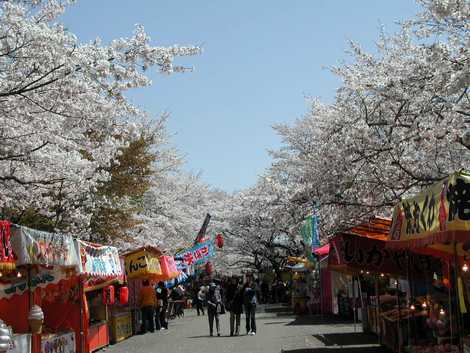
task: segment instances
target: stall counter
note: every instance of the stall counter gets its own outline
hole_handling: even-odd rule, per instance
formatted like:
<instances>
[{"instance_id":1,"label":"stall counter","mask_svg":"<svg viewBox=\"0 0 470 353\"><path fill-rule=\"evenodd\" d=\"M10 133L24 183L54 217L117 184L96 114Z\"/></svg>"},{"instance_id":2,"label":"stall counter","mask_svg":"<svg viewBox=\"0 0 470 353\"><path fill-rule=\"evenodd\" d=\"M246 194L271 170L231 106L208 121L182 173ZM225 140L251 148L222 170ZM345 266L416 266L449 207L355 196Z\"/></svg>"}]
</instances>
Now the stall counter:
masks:
<instances>
[{"instance_id":1,"label":"stall counter","mask_svg":"<svg viewBox=\"0 0 470 353\"><path fill-rule=\"evenodd\" d=\"M89 352L92 352L109 345L109 338L108 325L106 321L102 321L100 322L94 323L89 326L88 333L88 338Z\"/></svg>"},{"instance_id":2,"label":"stall counter","mask_svg":"<svg viewBox=\"0 0 470 353\"><path fill-rule=\"evenodd\" d=\"M120 313L117 313L112 316L110 322L110 340L113 344L121 341L131 336L132 336L132 316L130 312L124 312Z\"/></svg>"}]
</instances>

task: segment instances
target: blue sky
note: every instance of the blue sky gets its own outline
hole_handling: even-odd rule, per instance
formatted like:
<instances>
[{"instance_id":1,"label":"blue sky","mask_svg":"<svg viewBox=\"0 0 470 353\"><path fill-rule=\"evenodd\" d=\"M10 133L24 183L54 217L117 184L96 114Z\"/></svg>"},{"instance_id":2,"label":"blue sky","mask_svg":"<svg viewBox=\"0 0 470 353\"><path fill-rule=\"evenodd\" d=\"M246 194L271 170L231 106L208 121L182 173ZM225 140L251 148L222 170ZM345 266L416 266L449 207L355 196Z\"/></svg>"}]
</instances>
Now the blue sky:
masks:
<instances>
[{"instance_id":1,"label":"blue sky","mask_svg":"<svg viewBox=\"0 0 470 353\"><path fill-rule=\"evenodd\" d=\"M347 59L347 40L353 39L369 50L374 50L374 42L377 38L380 24L384 24L388 33L397 31L395 21L411 17L416 13L417 7L413 0L297 0L293 1L265 0L218 1L214 0L186 1L164 0L79 0L62 18L66 26L84 42L100 37L105 43L116 37L130 36L136 24L143 24L156 45L173 45L202 44L205 52L197 57L185 58L176 62L195 67L195 72L168 76L151 74L154 83L152 87L136 91L131 96L133 101L154 115L167 111L171 113L169 128L175 146L187 157L186 169L193 172L202 171L203 180L217 188L233 191L252 185L271 161L266 150L280 147L280 140L271 128L273 124L294 121L306 112L305 96L314 96L330 102L340 82L325 68Z\"/></svg>"}]
</instances>

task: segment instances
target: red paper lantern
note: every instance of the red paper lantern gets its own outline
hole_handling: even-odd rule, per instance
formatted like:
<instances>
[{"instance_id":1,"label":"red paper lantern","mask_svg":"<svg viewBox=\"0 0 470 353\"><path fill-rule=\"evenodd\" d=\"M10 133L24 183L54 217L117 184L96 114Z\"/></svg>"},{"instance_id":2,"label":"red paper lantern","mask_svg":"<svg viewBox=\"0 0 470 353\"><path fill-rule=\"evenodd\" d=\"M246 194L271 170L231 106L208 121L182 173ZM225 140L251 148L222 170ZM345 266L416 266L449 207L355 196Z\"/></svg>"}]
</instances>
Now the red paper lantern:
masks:
<instances>
[{"instance_id":1,"label":"red paper lantern","mask_svg":"<svg viewBox=\"0 0 470 353\"><path fill-rule=\"evenodd\" d=\"M115 302L115 291L114 286L111 285L106 287L103 290L103 304L108 305L113 305Z\"/></svg>"},{"instance_id":2,"label":"red paper lantern","mask_svg":"<svg viewBox=\"0 0 470 353\"><path fill-rule=\"evenodd\" d=\"M215 242L218 248L222 248L224 244L224 242L223 235L219 233L220 234L217 234L215 238Z\"/></svg>"},{"instance_id":3,"label":"red paper lantern","mask_svg":"<svg viewBox=\"0 0 470 353\"><path fill-rule=\"evenodd\" d=\"M129 296L129 291L128 287L121 287L119 290L119 303L122 305L126 305L128 304Z\"/></svg>"},{"instance_id":4,"label":"red paper lantern","mask_svg":"<svg viewBox=\"0 0 470 353\"><path fill-rule=\"evenodd\" d=\"M211 262L207 262L205 266L205 269L208 275L212 274L213 270L213 266Z\"/></svg>"}]
</instances>

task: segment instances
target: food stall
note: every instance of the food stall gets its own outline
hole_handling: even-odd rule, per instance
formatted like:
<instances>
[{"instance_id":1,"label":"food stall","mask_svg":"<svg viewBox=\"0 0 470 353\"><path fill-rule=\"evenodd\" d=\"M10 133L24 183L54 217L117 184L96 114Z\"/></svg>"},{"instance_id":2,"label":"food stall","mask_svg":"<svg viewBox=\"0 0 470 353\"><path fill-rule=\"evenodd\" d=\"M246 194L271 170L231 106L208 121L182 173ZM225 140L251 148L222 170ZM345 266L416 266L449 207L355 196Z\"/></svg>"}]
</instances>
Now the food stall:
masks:
<instances>
[{"instance_id":1,"label":"food stall","mask_svg":"<svg viewBox=\"0 0 470 353\"><path fill-rule=\"evenodd\" d=\"M354 227L349 231L338 234L330 240L329 268L333 271L344 273L351 278L350 283L344 286L345 297L351 298L350 306L355 319L361 319L364 330L378 334L382 343L394 351L399 351L417 332L418 323L424 320L424 314L420 307L410 310L410 292L422 291L432 280L433 274L439 272L442 266L440 260L423 254L413 254L403 250L395 250L387 249L388 237L391 221L375 217L368 223Z\"/></svg>"},{"instance_id":2,"label":"food stall","mask_svg":"<svg viewBox=\"0 0 470 353\"><path fill-rule=\"evenodd\" d=\"M6 281L0 284L0 313L12 327L14 331L22 335L16 337L15 349L30 349L32 353L49 352L51 346L56 347L56 351L60 353L74 353L78 351L77 338L80 332L78 301L78 279L76 271L78 263L78 253L73 238L67 235L44 232L18 226L12 226L11 245L16 258L17 269L12 274L1 277ZM58 346L58 342L64 342Z\"/></svg>"},{"instance_id":3,"label":"food stall","mask_svg":"<svg viewBox=\"0 0 470 353\"><path fill-rule=\"evenodd\" d=\"M295 314L304 314L308 313L309 309L307 304L310 298L313 288L312 272L313 272L315 265L305 258L295 257L288 257L286 268L291 271L291 306Z\"/></svg>"},{"instance_id":4,"label":"food stall","mask_svg":"<svg viewBox=\"0 0 470 353\"><path fill-rule=\"evenodd\" d=\"M387 248L391 250L405 250L413 253L426 254L442 261L441 271L435 271L432 275L431 286L428 282L425 295L416 292L412 286L410 300L413 311L417 309L425 311L427 316L422 329L428 333L428 339L426 343L416 342L411 342L407 348L410 352L427 352L434 348L444 352L464 351L470 349L466 345L470 332L468 322L469 289L468 282L468 262L470 255L470 173L466 171L460 171L431 186L412 197L402 200L394 209L392 226L387 244ZM416 280L412 276L411 283Z\"/></svg>"},{"instance_id":5,"label":"food stall","mask_svg":"<svg viewBox=\"0 0 470 353\"><path fill-rule=\"evenodd\" d=\"M125 269L129 286L129 306L131 309L131 323L132 331L135 335L140 331L141 325L141 316L139 304L139 295L142 284L142 280L147 279L155 282L163 274L159 259L162 255L162 251L159 248L151 246L144 246L126 253L123 255L124 259Z\"/></svg>"},{"instance_id":6,"label":"food stall","mask_svg":"<svg viewBox=\"0 0 470 353\"><path fill-rule=\"evenodd\" d=\"M124 283L124 274L118 252L117 248L109 246L103 246L79 240L77 240L80 257L80 280L83 290L83 294L82 299L84 308L82 318L84 333L84 340L83 344L85 353L89 353L109 345L110 341L109 326L111 322L110 317L110 306L116 303L116 294L115 285Z\"/></svg>"}]
</instances>

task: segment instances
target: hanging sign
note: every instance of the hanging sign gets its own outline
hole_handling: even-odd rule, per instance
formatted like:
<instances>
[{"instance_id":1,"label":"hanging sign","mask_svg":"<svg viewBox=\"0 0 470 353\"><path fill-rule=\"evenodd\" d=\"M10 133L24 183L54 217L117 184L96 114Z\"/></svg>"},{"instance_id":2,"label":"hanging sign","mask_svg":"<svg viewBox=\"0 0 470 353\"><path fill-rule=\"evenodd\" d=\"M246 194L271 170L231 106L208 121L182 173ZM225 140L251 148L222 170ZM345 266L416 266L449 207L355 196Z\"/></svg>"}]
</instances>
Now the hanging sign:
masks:
<instances>
[{"instance_id":1,"label":"hanging sign","mask_svg":"<svg viewBox=\"0 0 470 353\"><path fill-rule=\"evenodd\" d=\"M457 240L460 234L464 237L470 229L470 174L467 172L460 172L452 175L442 181L435 184L411 198L406 199L400 202L394 209L393 222L389 237L392 247L394 242L405 243L414 247L420 247L435 242L443 242ZM447 239L446 236L452 238Z\"/></svg>"},{"instance_id":2,"label":"hanging sign","mask_svg":"<svg viewBox=\"0 0 470 353\"><path fill-rule=\"evenodd\" d=\"M147 277L158 276L162 274L162 270L160 264L159 258L157 254L148 251L142 248L142 250L125 256L125 266L127 277L131 279L134 278L142 278Z\"/></svg>"},{"instance_id":3,"label":"hanging sign","mask_svg":"<svg viewBox=\"0 0 470 353\"><path fill-rule=\"evenodd\" d=\"M305 255L311 262L315 262L315 258L313 254L316 249L320 247L319 235L318 228L318 215L309 215L302 226L301 231L302 236L305 246Z\"/></svg>"},{"instance_id":4,"label":"hanging sign","mask_svg":"<svg viewBox=\"0 0 470 353\"><path fill-rule=\"evenodd\" d=\"M43 335L41 339L41 353L75 353L76 351L75 332L68 332L61 334Z\"/></svg>"},{"instance_id":5,"label":"hanging sign","mask_svg":"<svg viewBox=\"0 0 470 353\"><path fill-rule=\"evenodd\" d=\"M63 234L40 231L21 226L12 228L12 234L11 241L13 250L17 257L16 265L27 265L34 264L43 265L76 266L79 264L78 259L78 254L75 242L71 236Z\"/></svg>"},{"instance_id":6,"label":"hanging sign","mask_svg":"<svg viewBox=\"0 0 470 353\"><path fill-rule=\"evenodd\" d=\"M439 259L428 256L412 253L405 250L394 250L386 248L386 241L377 240L348 234L344 235L338 235L330 240L330 251L328 261L328 266L332 269L340 270L343 269L350 272L369 271L373 273L382 273L400 276L406 275L408 272L415 277L421 277L427 274L435 272L441 267L441 263Z\"/></svg>"},{"instance_id":7,"label":"hanging sign","mask_svg":"<svg viewBox=\"0 0 470 353\"><path fill-rule=\"evenodd\" d=\"M10 222L6 221L0 221L0 270L11 270L15 268L15 259L14 257L11 243Z\"/></svg>"},{"instance_id":8,"label":"hanging sign","mask_svg":"<svg viewBox=\"0 0 470 353\"><path fill-rule=\"evenodd\" d=\"M35 275L32 275L30 284L32 289L37 288L44 288L51 284L55 284L62 280L67 278L67 273L58 269L49 269L41 268L39 273ZM28 282L26 276L14 282L0 283L0 299L9 298L13 296L22 294L28 290Z\"/></svg>"},{"instance_id":9,"label":"hanging sign","mask_svg":"<svg viewBox=\"0 0 470 353\"><path fill-rule=\"evenodd\" d=\"M184 261L188 266L193 265L198 265L206 263L211 257L215 256L214 246L213 242L210 240L203 243L198 244L189 249L179 253L175 256L176 258Z\"/></svg>"},{"instance_id":10,"label":"hanging sign","mask_svg":"<svg viewBox=\"0 0 470 353\"><path fill-rule=\"evenodd\" d=\"M80 272L86 274L96 277L108 278L111 277L123 277L123 272L117 248L110 246L101 246L92 244L84 241L78 240L81 260L80 263Z\"/></svg>"}]
</instances>

